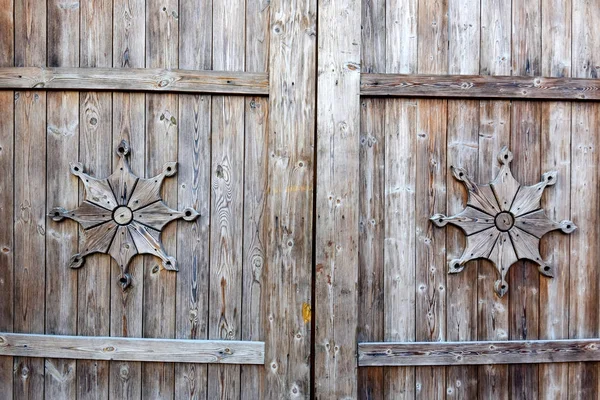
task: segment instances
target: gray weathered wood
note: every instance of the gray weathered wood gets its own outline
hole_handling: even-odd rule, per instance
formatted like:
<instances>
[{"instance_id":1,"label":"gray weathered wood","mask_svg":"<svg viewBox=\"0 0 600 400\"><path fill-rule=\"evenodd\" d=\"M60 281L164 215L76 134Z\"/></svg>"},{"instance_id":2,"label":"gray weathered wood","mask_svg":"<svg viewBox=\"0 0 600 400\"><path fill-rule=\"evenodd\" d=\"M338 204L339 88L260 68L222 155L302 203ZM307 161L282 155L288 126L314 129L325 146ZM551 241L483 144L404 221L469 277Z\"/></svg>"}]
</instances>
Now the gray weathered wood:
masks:
<instances>
[{"instance_id":1,"label":"gray weathered wood","mask_svg":"<svg viewBox=\"0 0 600 400\"><path fill-rule=\"evenodd\" d=\"M66 358L86 360L108 360L158 362L216 363L227 364L262 364L264 360L264 343L257 341L190 340L182 339L160 339L76 336L30 334L8 333L0 333L0 355L9 355L23 357L37 357Z\"/></svg>"},{"instance_id":2,"label":"gray weathered wood","mask_svg":"<svg viewBox=\"0 0 600 400\"><path fill-rule=\"evenodd\" d=\"M600 83L595 79L585 79L532 76L500 76L472 75L386 74L376 74L362 73L361 78L361 96L424 97L501 99L545 99L568 100L600 100Z\"/></svg>"},{"instance_id":3,"label":"gray weathered wood","mask_svg":"<svg viewBox=\"0 0 600 400\"><path fill-rule=\"evenodd\" d=\"M0 71L0 89L75 90L103 90L126 91L171 92L237 94L268 95L268 74L263 72L219 71L208 71L173 69L141 68L40 68L31 67L25 68L3 67Z\"/></svg>"},{"instance_id":4,"label":"gray weathered wood","mask_svg":"<svg viewBox=\"0 0 600 400\"><path fill-rule=\"evenodd\" d=\"M316 174L316 209L315 262L318 269L314 281L315 299L314 394L316 398L357 398L356 338L358 317L356 310L358 298L356 289L358 284L359 190L360 86L360 31L361 6L359 1L342 0L334 2L318 2L318 31L317 36L319 50L317 72L317 164L321 172Z\"/></svg>"},{"instance_id":5,"label":"gray weathered wood","mask_svg":"<svg viewBox=\"0 0 600 400\"><path fill-rule=\"evenodd\" d=\"M313 338L312 295L313 207L315 167L316 41L317 0L301 0L293 2L285 0L271 0L270 5L270 25L269 70L279 72L270 74L268 156L269 185L266 214L268 230L266 250L265 281L264 340L268 343L265 366L265 398L311 397L311 350Z\"/></svg>"},{"instance_id":6,"label":"gray weathered wood","mask_svg":"<svg viewBox=\"0 0 600 400\"><path fill-rule=\"evenodd\" d=\"M562 340L521 340L499 341L423 342L358 343L358 357L360 366L434 366L457 365L512 364L528 364L585 361L600 361L600 339L566 339Z\"/></svg>"}]
</instances>

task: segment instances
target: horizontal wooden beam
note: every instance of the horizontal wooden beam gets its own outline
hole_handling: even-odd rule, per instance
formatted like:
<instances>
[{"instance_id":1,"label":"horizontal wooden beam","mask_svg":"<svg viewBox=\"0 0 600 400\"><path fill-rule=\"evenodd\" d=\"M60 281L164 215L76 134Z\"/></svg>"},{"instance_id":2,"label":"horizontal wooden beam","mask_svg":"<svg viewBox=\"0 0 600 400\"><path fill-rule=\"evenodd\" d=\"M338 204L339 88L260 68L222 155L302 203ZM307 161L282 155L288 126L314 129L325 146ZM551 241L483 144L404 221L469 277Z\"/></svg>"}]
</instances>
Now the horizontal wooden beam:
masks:
<instances>
[{"instance_id":1,"label":"horizontal wooden beam","mask_svg":"<svg viewBox=\"0 0 600 400\"><path fill-rule=\"evenodd\" d=\"M359 366L432 366L457 365L512 364L600 361L600 339L569 339L566 340L495 341L465 342L409 342L397 343L393 342L359 343L358 347L359 361Z\"/></svg>"},{"instance_id":2,"label":"horizontal wooden beam","mask_svg":"<svg viewBox=\"0 0 600 400\"><path fill-rule=\"evenodd\" d=\"M157 362L210 363L229 364L264 364L264 342L248 341L161 339L77 336L67 336L13 333L0 333L0 356L14 356L75 359L106 360Z\"/></svg>"},{"instance_id":3,"label":"horizontal wooden beam","mask_svg":"<svg viewBox=\"0 0 600 400\"><path fill-rule=\"evenodd\" d=\"M596 79L561 78L512 76L456 75L415 75L362 73L361 78L361 95L366 96L423 97L456 98L518 99L591 100L600 100L600 80Z\"/></svg>"},{"instance_id":4,"label":"horizontal wooden beam","mask_svg":"<svg viewBox=\"0 0 600 400\"><path fill-rule=\"evenodd\" d=\"M205 71L193 70L136 69L90 68L49 68L27 67L12 67L8 68L0 68L0 89L17 90L21 89L82 90L139 91L162 92L217 93L221 94L260 95L268 95L269 78L267 73Z\"/></svg>"}]
</instances>

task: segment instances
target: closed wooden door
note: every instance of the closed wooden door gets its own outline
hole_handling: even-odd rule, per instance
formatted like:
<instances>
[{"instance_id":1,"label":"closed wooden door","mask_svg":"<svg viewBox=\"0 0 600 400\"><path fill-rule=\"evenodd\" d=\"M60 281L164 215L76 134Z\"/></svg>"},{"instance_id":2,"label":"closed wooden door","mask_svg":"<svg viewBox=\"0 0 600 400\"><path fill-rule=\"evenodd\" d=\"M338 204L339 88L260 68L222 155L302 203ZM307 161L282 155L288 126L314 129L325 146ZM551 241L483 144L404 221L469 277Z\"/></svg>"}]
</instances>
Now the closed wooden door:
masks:
<instances>
[{"instance_id":1,"label":"closed wooden door","mask_svg":"<svg viewBox=\"0 0 600 400\"><path fill-rule=\"evenodd\" d=\"M0 259L0 397L19 399L271 399L598 398L598 257L599 159L598 152L600 31L596 28L600 5L584 0L532 0L505 2L482 0L164 0L94 1L0 0ZM499 233L489 239L474 235L489 231Z\"/></svg>"}]
</instances>

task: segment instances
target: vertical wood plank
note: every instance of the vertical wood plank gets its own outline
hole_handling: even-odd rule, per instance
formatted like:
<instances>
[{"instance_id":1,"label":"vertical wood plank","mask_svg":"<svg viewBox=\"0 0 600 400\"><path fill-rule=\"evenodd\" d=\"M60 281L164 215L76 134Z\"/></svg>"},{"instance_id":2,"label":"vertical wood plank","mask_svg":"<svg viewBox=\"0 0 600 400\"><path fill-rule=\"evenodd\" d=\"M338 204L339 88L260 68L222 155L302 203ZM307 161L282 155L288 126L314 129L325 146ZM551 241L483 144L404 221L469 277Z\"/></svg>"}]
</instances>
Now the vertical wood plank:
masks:
<instances>
[{"instance_id":1,"label":"vertical wood plank","mask_svg":"<svg viewBox=\"0 0 600 400\"><path fill-rule=\"evenodd\" d=\"M48 116L47 121L47 163L46 208L49 210L58 205L67 209L77 208L79 194L78 179L70 173L69 162L75 161L79 151L79 94L75 92L48 92L47 97ZM70 256L77 253L78 235L78 225L71 221L61 224L48 219L46 241L46 277L46 329L47 334L77 334L77 271L68 268ZM53 0L47 2L49 23L48 28L48 67L79 67L79 7L65 7L63 3ZM49 398L73 398L76 394L76 360L45 359L45 369L47 373L45 384L45 396Z\"/></svg>"},{"instance_id":2,"label":"vertical wood plank","mask_svg":"<svg viewBox=\"0 0 600 400\"><path fill-rule=\"evenodd\" d=\"M113 149L106 144L112 144L112 113L111 94L102 92L80 92L80 151L79 158L90 175L101 177L108 176L112 171L112 159ZM110 281L111 258L105 255L94 255L87 258L84 267L78 270L78 335L110 335L110 293L114 282ZM112 67L112 2L108 0L101 0L96 2L83 2L80 6L80 67ZM95 361L79 360L77 364L77 395L79 399L103 398L108 396L109 363L105 361ZM80 202L83 192L82 184L80 185ZM78 237L83 238L82 229Z\"/></svg>"},{"instance_id":3,"label":"vertical wood plank","mask_svg":"<svg viewBox=\"0 0 600 400\"><path fill-rule=\"evenodd\" d=\"M113 155L112 166L114 170L119 158L114 156L114 150L123 139L128 141L132 150L129 155L129 161L133 172L138 176L145 176L145 93L136 93L114 92L113 96L112 109L112 143L110 147ZM110 289L110 335L124 337L142 337L143 293L143 257L133 257L129 267L129 272L132 278L132 283L124 293L116 284L122 273L116 261L111 260ZM141 0L130 0L126 2L113 1L113 45L112 50L113 64L114 68L141 68L145 66L145 2ZM141 363L120 361L114 361L109 363L109 398L141 399Z\"/></svg>"},{"instance_id":4,"label":"vertical wood plank","mask_svg":"<svg viewBox=\"0 0 600 400\"><path fill-rule=\"evenodd\" d=\"M60 206L70 210L78 207L78 179L70 173L69 163L76 160L79 148L79 98L77 92L47 92L47 106L49 111L47 119L47 160L46 209L50 210L54 207ZM47 267L46 296L46 334L77 334L77 271L68 267L71 256L77 253L78 229L76 222L57 223L49 219L47 223L46 246L46 263ZM76 360L46 359L45 364L47 375L45 382L45 394L50 398L75 398L76 388Z\"/></svg>"},{"instance_id":5,"label":"vertical wood plank","mask_svg":"<svg viewBox=\"0 0 600 400\"><path fill-rule=\"evenodd\" d=\"M513 102L511 125L511 150L515 156L511 168L516 180L524 185L531 185L537 183L541 178L542 173L540 169L541 119L541 102L522 102ZM509 339L518 340L539 339L539 271L528 261L519 261L512 265L509 272L510 297L509 310ZM527 399L538 397L538 378L539 370L538 365L509 365L509 381L512 397Z\"/></svg>"},{"instance_id":6,"label":"vertical wood plank","mask_svg":"<svg viewBox=\"0 0 600 400\"><path fill-rule=\"evenodd\" d=\"M572 165L571 188L571 216L578 226L577 235L571 238L571 275L569 293L570 300L569 311L569 338L595 337L599 334L598 301L598 277L597 268L591 266L599 254L598 243L592 239L598 234L594 211L590 204L598 204L599 177L598 164L598 127L599 110L597 104L578 104L572 103L572 129L571 152ZM572 0L572 77L599 78L600 30L597 23L600 13L600 9L593 3L581 0ZM597 398L600 390L597 386L599 378L598 363L577 363L569 366L569 397L573 399Z\"/></svg>"},{"instance_id":7,"label":"vertical wood plank","mask_svg":"<svg viewBox=\"0 0 600 400\"><path fill-rule=\"evenodd\" d=\"M14 91L0 91L0 174L3 178L0 182L0 219L6 222L0 233L0 330L7 332L13 331L14 281L14 225L14 157ZM14 0L0 0L0 67L14 67L14 40L15 36L14 17ZM0 357L0 393L4 394L10 399L13 395L13 357Z\"/></svg>"},{"instance_id":8,"label":"vertical wood plank","mask_svg":"<svg viewBox=\"0 0 600 400\"><path fill-rule=\"evenodd\" d=\"M541 110L540 103L519 102L513 102L511 129L511 150L514 155L512 170L515 177L521 184L531 185L539 181L541 174L540 168ZM514 264L509 271L510 299L509 310L510 314L509 327L509 339L537 339L539 330L539 273L528 261L521 261ZM540 0L526 0L518 7L513 7L512 59L514 75L527 76L538 76L541 72L542 41ZM538 398L538 387L539 369L538 365L509 365L509 382L512 397L528 398Z\"/></svg>"},{"instance_id":9,"label":"vertical wood plank","mask_svg":"<svg viewBox=\"0 0 600 400\"><path fill-rule=\"evenodd\" d=\"M481 44L480 73L484 75L510 75L512 65L511 26L511 3L499 0L481 0ZM486 182L493 180L498 172L497 154L503 146L510 146L510 117L511 103L507 101L480 101L479 155L477 181ZM477 332L479 340L508 340L508 303L510 292L502 298L498 297L493 290L489 290L489 285L497 279L495 269L488 261L480 261L478 267L478 315ZM478 393L480 399L508 399L508 366L502 365L478 366Z\"/></svg>"},{"instance_id":10,"label":"vertical wood plank","mask_svg":"<svg viewBox=\"0 0 600 400\"><path fill-rule=\"evenodd\" d=\"M396 175L396 170L391 170L392 164L388 157L400 157L402 167L414 171L416 160L402 148L394 147L388 150L388 146L397 146L406 144L408 149L416 150L416 141L409 141L411 135L416 139L414 127L416 120L416 104L414 100L406 99L386 103L386 134L385 199L386 215L385 221L384 306L384 337L385 341L398 340L415 340L415 268L414 215L389 214L388 208L414 210L416 179L415 173L408 175L405 182L402 177ZM385 73L417 73L417 56L418 0L386 0L385 35ZM387 367L384 372L384 390L386 399L411 398L415 397L415 367ZM398 181L405 192L388 192L396 187ZM392 253L402 250L404 254L400 259ZM404 226L407 232L396 230L396 226ZM407 127L406 123L413 124Z\"/></svg>"},{"instance_id":11,"label":"vertical wood plank","mask_svg":"<svg viewBox=\"0 0 600 400\"><path fill-rule=\"evenodd\" d=\"M244 123L244 98L232 96L214 96L212 106L212 165L211 232L209 310L209 338L218 339L241 339L242 286L243 247ZM240 0L226 0L213 3L213 70L243 71L245 67L245 2ZM208 370L208 398L238 398L240 394L240 366L226 365L209 365Z\"/></svg>"},{"instance_id":12,"label":"vertical wood plank","mask_svg":"<svg viewBox=\"0 0 600 400\"><path fill-rule=\"evenodd\" d=\"M480 0L449 0L449 46L448 55L449 61L448 72L452 74L478 74L480 61ZM472 176L476 176L478 156L479 102L466 100L448 100L447 153L447 172L451 166L460 166L467 169ZM464 341L477 339L477 263L473 263L460 274L447 277L447 340ZM447 397L452 398L470 399L477 397L477 366L447 368ZM466 192L463 185L455 179L451 174L447 174L447 207L448 215L455 215L463 209L466 203ZM455 227L448 227L447 232L447 261L443 269L447 270L448 262L460 257L466 243L463 233Z\"/></svg>"},{"instance_id":13,"label":"vertical wood plank","mask_svg":"<svg viewBox=\"0 0 600 400\"><path fill-rule=\"evenodd\" d=\"M481 182L491 182L499 172L499 164L497 160L497 155L503 147L510 145L511 103L507 101L481 101L480 107L479 150L477 174L476 181ZM490 287L497 278L497 273L494 266L489 261L480 261L478 268L478 340L508 340L508 321L509 317L508 302L510 291L502 298L498 297ZM478 388L479 398L486 399L508 399L509 392L508 381L508 366L502 365L487 365L478 367Z\"/></svg>"},{"instance_id":14,"label":"vertical wood plank","mask_svg":"<svg viewBox=\"0 0 600 400\"><path fill-rule=\"evenodd\" d=\"M543 102L542 107L541 172L552 170L558 171L558 180L555 186L545 194L545 201L541 204L551 219L555 220L570 219L571 147L571 104L566 102ZM569 319L562 316L569 316L569 269L570 261L569 250L570 236L563 235L556 231L541 241L541 256L557 268L554 279L546 279L540 276L540 316L539 329L540 339L560 339L569 337L568 327ZM542 0L542 59L541 72L543 76L571 77L571 1ZM569 365L564 363L540 364L539 369L539 399L553 399L567 394L569 385Z\"/></svg>"},{"instance_id":15,"label":"vertical wood plank","mask_svg":"<svg viewBox=\"0 0 600 400\"><path fill-rule=\"evenodd\" d=\"M360 80L360 2L349 0L318 3L318 35L319 51L318 58L317 123L317 161L320 171L317 175L316 220L316 253L317 275L315 279L315 358L314 367L315 397L320 398L355 398L357 394L356 334L358 320L356 310L358 299L356 291L358 284L358 233L360 104L359 92Z\"/></svg>"},{"instance_id":16,"label":"vertical wood plank","mask_svg":"<svg viewBox=\"0 0 600 400\"><path fill-rule=\"evenodd\" d=\"M177 160L179 123L178 96L174 94L146 94L146 177L159 174L165 162ZM155 337L172 338L175 334L175 306L177 273L162 269L156 257L144 256L143 337ZM176 68L178 64L178 56L179 4L177 0L154 0L146 2L146 68ZM142 368L142 399L172 399L174 395L175 373L174 364L160 363L143 363ZM177 204L177 186L178 176L165 180L162 190L162 198L170 207L175 208ZM163 231L161 235L166 252L176 257L176 244L177 224L169 224Z\"/></svg>"},{"instance_id":17,"label":"vertical wood plank","mask_svg":"<svg viewBox=\"0 0 600 400\"><path fill-rule=\"evenodd\" d=\"M15 143L14 212L15 223L14 228L14 262L18 267L14 273L14 331L28 333L44 333L45 254L45 237L46 223L44 190L40 193L40 188L45 188L46 172L46 94L33 91L15 92ZM31 399L42 398L44 391L44 366L43 359L23 358L14 357L14 364L14 396L20 399Z\"/></svg>"},{"instance_id":18,"label":"vertical wood plank","mask_svg":"<svg viewBox=\"0 0 600 400\"><path fill-rule=\"evenodd\" d=\"M179 270L177 278L176 299L176 338L195 339L208 339L209 285L209 273L210 251L209 242L211 216L210 212L211 182L211 96L189 95L179 95L179 124L182 134L179 138L179 159L186 161L179 164L178 180L179 180L178 204L180 209L190 206L200 212L200 217L192 223L186 222L179 224L177 230L177 257L186 267ZM194 0L180 3L179 67L185 69L212 69L212 2L208 1ZM207 399L208 368L205 364L175 364L175 398Z\"/></svg>"},{"instance_id":19,"label":"vertical wood plank","mask_svg":"<svg viewBox=\"0 0 600 400\"><path fill-rule=\"evenodd\" d=\"M305 398L311 396L310 380L311 376L311 351L313 319L311 310L313 265L313 193L315 166L314 146L315 142L316 38L316 0L300 0L293 2L282 0L272 0L270 6L269 70L276 73L270 73L269 102L269 185L267 205L267 223L269 227L266 252L264 338L266 343L265 366L265 398L272 399L291 397Z\"/></svg>"},{"instance_id":20,"label":"vertical wood plank","mask_svg":"<svg viewBox=\"0 0 600 400\"><path fill-rule=\"evenodd\" d=\"M14 270L14 287L13 328L15 332L44 333L45 253L45 234L46 226L45 205L46 147L45 133L46 125L46 92L27 91L14 93L14 200L13 204L14 232L14 265L19 267ZM27 0L14 3L14 66L46 66L46 2L39 0ZM42 359L15 357L13 370L14 396L21 399L31 399L42 398L44 391L44 363Z\"/></svg>"},{"instance_id":21,"label":"vertical wood plank","mask_svg":"<svg viewBox=\"0 0 600 400\"><path fill-rule=\"evenodd\" d=\"M445 212L446 200L445 192L446 176L446 132L447 102L443 100L417 100L417 149L415 226L416 242L416 305L415 332L417 341L437 341L446 339L446 231L436 229L427 218L437 212ZM418 73L444 74L448 72L448 0L420 0L418 11L418 47L417 51ZM415 373L416 397L429 399L440 398L445 395L445 367L418 367Z\"/></svg>"},{"instance_id":22,"label":"vertical wood plank","mask_svg":"<svg viewBox=\"0 0 600 400\"><path fill-rule=\"evenodd\" d=\"M384 264L384 314L385 318L384 331L384 341L415 341L415 310L416 236L415 216L417 179L416 168L417 135L416 131L417 105L415 100L391 99L386 101L385 116L385 153ZM410 399L415 397L415 367L404 367L402 368L387 368L384 375L385 399L405 398Z\"/></svg>"},{"instance_id":23,"label":"vertical wood plank","mask_svg":"<svg viewBox=\"0 0 600 400\"><path fill-rule=\"evenodd\" d=\"M242 340L264 340L263 323L265 317L264 308L264 270L266 251L267 219L265 215L268 184L268 99L260 97L250 97L245 99L245 157L244 180L244 231L242 309ZM249 72L267 72L269 55L269 0L246 2L246 15L245 70ZM241 365L240 395L244 398L264 397L264 366Z\"/></svg>"},{"instance_id":24,"label":"vertical wood plank","mask_svg":"<svg viewBox=\"0 0 600 400\"><path fill-rule=\"evenodd\" d=\"M210 278L211 285L209 299L211 306L209 316L209 338L237 340L241 339L241 310L243 215L244 140L244 102L242 98L230 96L214 96L212 107L212 167L211 225ZM209 370L209 398L236 398L240 397L240 366L228 366L210 365Z\"/></svg>"},{"instance_id":25,"label":"vertical wood plank","mask_svg":"<svg viewBox=\"0 0 600 400\"><path fill-rule=\"evenodd\" d=\"M384 221L385 133L384 129L386 100L363 98L361 102L359 172L359 248L358 329L357 338L358 342L373 341L384 341L384 335ZM361 72L386 72L386 32L385 28L386 14L386 2L382 0L362 1ZM383 376L384 368L375 367L358 369L357 391L359 398L371 399L384 397Z\"/></svg>"},{"instance_id":26,"label":"vertical wood plank","mask_svg":"<svg viewBox=\"0 0 600 400\"><path fill-rule=\"evenodd\" d=\"M263 273L265 261L265 249L267 229L265 222L265 212L267 189L267 178L268 143L267 139L268 125L268 99L256 97L245 99L245 156L244 179L244 227L243 260L242 321L241 340L262 340L263 336L262 327L262 321L265 316L263 310L263 292L264 282ZM241 366L241 398L247 398L262 397L264 377L264 366Z\"/></svg>"},{"instance_id":27,"label":"vertical wood plank","mask_svg":"<svg viewBox=\"0 0 600 400\"><path fill-rule=\"evenodd\" d=\"M386 101L378 99L363 99L361 106L360 154L359 237L359 275L358 342L373 341L383 341L384 337L383 329L384 325L383 311L384 299L384 220L385 122ZM366 399L381 398L383 394L383 368L359 368L358 373L358 396Z\"/></svg>"},{"instance_id":28,"label":"vertical wood plank","mask_svg":"<svg viewBox=\"0 0 600 400\"><path fill-rule=\"evenodd\" d=\"M578 226L578 234L571 239L570 251L572 267L570 273L569 337L574 338L597 337L599 333L598 302L598 271L593 265L599 251L598 241L592 239L598 235L598 226L594 223L595 211L591 204L598 204L598 190L600 183L598 167L600 160L598 149L598 128L600 110L597 104L574 103L572 109L572 136L571 157L572 161L571 190L571 216ZM598 398L598 376L597 363L576 363L569 365L569 398L575 399Z\"/></svg>"}]
</instances>

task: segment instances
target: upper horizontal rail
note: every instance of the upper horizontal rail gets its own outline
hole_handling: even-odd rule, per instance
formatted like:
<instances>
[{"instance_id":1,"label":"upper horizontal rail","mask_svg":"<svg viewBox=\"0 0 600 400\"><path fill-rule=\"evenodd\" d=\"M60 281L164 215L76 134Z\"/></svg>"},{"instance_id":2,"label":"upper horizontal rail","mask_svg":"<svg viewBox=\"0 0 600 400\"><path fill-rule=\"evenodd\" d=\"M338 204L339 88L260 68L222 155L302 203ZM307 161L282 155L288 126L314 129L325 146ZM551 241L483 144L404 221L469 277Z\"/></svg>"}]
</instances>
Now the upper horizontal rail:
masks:
<instances>
[{"instance_id":1,"label":"upper horizontal rail","mask_svg":"<svg viewBox=\"0 0 600 400\"><path fill-rule=\"evenodd\" d=\"M456 98L516 99L528 100L533 99L564 100L600 100L600 79L509 76L466 75L440 75L364 73L361 76L361 95L366 96L423 97Z\"/></svg>"},{"instance_id":2,"label":"upper horizontal rail","mask_svg":"<svg viewBox=\"0 0 600 400\"><path fill-rule=\"evenodd\" d=\"M68 68L12 67L0 68L0 89L6 89L17 90L21 89L84 90L93 90L169 92L210 93L246 95L268 95L269 87L268 73L188 70L173 69L173 70L141 68Z\"/></svg>"},{"instance_id":3,"label":"upper horizontal rail","mask_svg":"<svg viewBox=\"0 0 600 400\"><path fill-rule=\"evenodd\" d=\"M13 333L0 333L0 356L13 356L55 358L154 362L216 363L223 364L264 364L264 342L250 341L206 340L129 338L114 337L69 336Z\"/></svg>"},{"instance_id":4,"label":"upper horizontal rail","mask_svg":"<svg viewBox=\"0 0 600 400\"><path fill-rule=\"evenodd\" d=\"M511 364L570 362L600 361L600 339L571 339L555 340L501 341L447 342L384 342L358 343L359 366L433 366L456 365Z\"/></svg>"}]
</instances>

